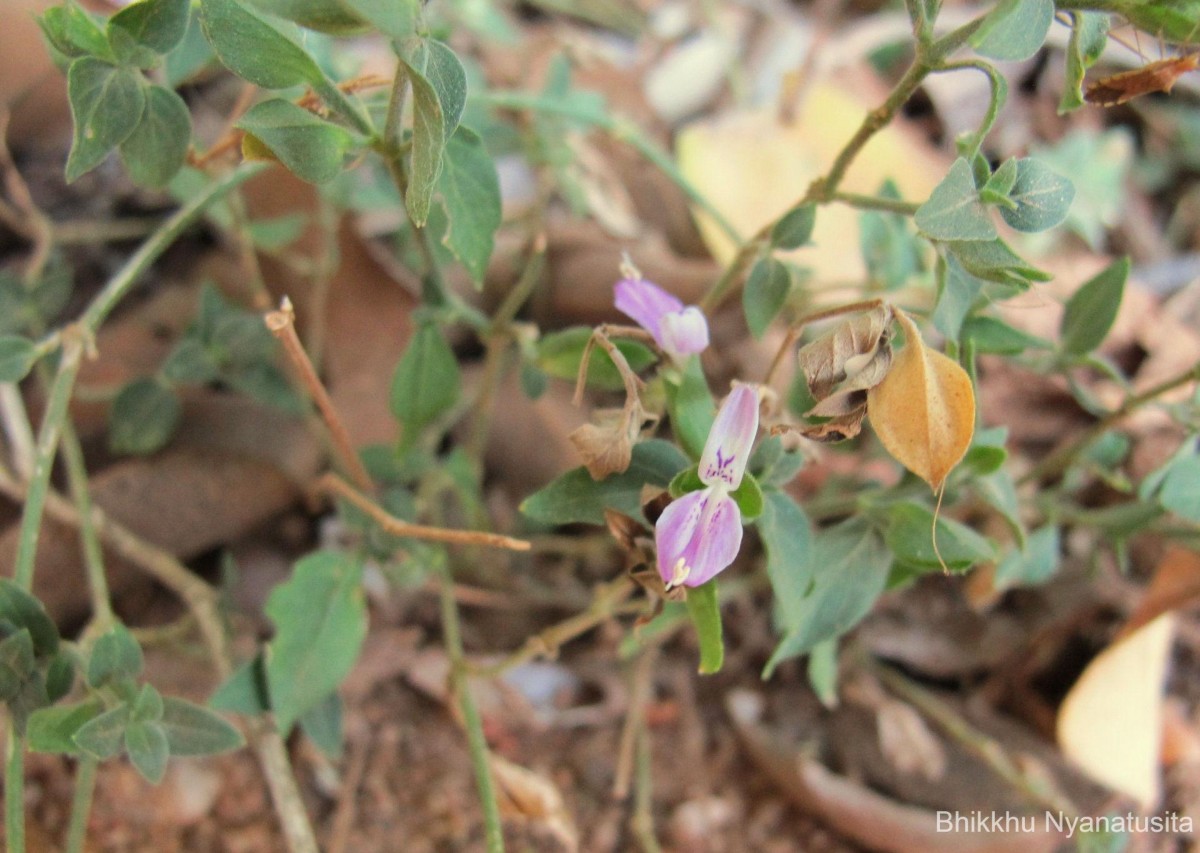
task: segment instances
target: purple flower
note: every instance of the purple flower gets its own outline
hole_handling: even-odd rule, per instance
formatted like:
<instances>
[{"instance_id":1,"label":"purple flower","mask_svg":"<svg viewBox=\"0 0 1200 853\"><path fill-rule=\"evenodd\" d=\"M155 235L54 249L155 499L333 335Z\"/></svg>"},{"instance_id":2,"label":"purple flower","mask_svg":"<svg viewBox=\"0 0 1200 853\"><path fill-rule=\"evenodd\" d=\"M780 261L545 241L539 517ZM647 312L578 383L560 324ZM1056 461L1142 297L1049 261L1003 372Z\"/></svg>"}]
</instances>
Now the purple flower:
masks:
<instances>
[{"instance_id":1,"label":"purple flower","mask_svg":"<svg viewBox=\"0 0 1200 853\"><path fill-rule=\"evenodd\" d=\"M706 318L697 306L684 306L681 300L649 281L630 277L618 281L614 290L616 308L633 319L651 334L658 346L674 359L681 360L688 355L702 351L709 345L709 333Z\"/></svg>"},{"instance_id":2,"label":"purple flower","mask_svg":"<svg viewBox=\"0 0 1200 853\"><path fill-rule=\"evenodd\" d=\"M658 570L668 590L680 585L695 587L706 582L732 563L740 547L742 536L741 511L730 495L741 484L758 426L759 404L755 390L751 386L737 385L722 405L711 429L697 470L705 488L682 496L668 505L656 524L656 538Z\"/></svg>"}]
</instances>

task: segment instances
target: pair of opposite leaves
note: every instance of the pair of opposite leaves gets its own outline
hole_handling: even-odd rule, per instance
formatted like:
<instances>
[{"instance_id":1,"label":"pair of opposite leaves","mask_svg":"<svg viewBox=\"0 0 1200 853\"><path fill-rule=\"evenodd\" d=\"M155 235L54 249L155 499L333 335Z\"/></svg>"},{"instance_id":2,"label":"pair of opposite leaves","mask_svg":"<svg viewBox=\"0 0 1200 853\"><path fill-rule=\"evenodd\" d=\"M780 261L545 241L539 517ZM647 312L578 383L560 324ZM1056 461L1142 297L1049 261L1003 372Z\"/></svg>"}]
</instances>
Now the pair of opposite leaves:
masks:
<instances>
[{"instance_id":1,"label":"pair of opposite leaves","mask_svg":"<svg viewBox=\"0 0 1200 853\"><path fill-rule=\"evenodd\" d=\"M798 351L797 359L815 404L805 415L823 419L820 423L798 427L804 436L821 441L837 441L857 435L867 414L878 436L891 455L938 492L951 469L961 460L972 440L975 417L975 398L970 378L958 363L925 345L915 324L904 311L882 304L849 318ZM893 355L891 328L894 320L905 332L906 346Z\"/></svg>"}]
</instances>

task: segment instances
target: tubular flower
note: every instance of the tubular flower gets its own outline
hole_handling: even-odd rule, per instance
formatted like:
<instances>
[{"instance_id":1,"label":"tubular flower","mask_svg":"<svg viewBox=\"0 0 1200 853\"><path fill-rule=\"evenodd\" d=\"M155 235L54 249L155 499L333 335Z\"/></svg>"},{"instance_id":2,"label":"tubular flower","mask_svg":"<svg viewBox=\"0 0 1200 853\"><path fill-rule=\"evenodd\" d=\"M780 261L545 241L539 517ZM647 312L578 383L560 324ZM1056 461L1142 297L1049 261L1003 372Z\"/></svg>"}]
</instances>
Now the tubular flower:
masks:
<instances>
[{"instance_id":1,"label":"tubular flower","mask_svg":"<svg viewBox=\"0 0 1200 853\"><path fill-rule=\"evenodd\" d=\"M693 587L703 584L731 564L738 552L742 538L741 510L730 494L741 484L758 426L759 404L755 390L751 386L737 385L724 402L710 431L697 471L706 488L684 495L668 505L656 524L656 539L658 570L668 590L681 585Z\"/></svg>"},{"instance_id":2,"label":"tubular flower","mask_svg":"<svg viewBox=\"0 0 1200 853\"><path fill-rule=\"evenodd\" d=\"M651 334L658 346L675 360L681 360L689 355L703 351L709 345L709 333L706 317L697 306L685 306L681 300L651 282L638 278L623 278L614 286L615 308L633 319Z\"/></svg>"}]
</instances>

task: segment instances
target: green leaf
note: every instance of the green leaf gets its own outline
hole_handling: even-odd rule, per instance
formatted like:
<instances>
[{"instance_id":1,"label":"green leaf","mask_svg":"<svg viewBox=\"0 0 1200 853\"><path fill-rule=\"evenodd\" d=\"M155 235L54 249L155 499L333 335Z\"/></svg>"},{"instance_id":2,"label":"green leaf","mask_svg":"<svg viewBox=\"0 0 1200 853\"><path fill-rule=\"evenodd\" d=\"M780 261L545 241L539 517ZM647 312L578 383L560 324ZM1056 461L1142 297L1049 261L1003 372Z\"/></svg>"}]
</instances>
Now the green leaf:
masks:
<instances>
[{"instance_id":1,"label":"green leaf","mask_svg":"<svg viewBox=\"0 0 1200 853\"><path fill-rule=\"evenodd\" d=\"M875 286L890 290L904 286L915 273L920 270L922 250L908 223L908 217L897 214L874 211L863 211L859 217L859 246L870 281ZM894 183L888 179L879 190L879 197L900 200L901 195Z\"/></svg>"},{"instance_id":2,"label":"green leaf","mask_svg":"<svg viewBox=\"0 0 1200 853\"><path fill-rule=\"evenodd\" d=\"M817 697L826 708L836 708L838 698L837 686L838 674L838 643L836 639L829 639L817 644L810 650L807 672L809 683Z\"/></svg>"},{"instance_id":3,"label":"green leaf","mask_svg":"<svg viewBox=\"0 0 1200 853\"><path fill-rule=\"evenodd\" d=\"M116 756L121 750L125 732L130 720L130 707L123 703L116 707L96 716L78 728L73 738L75 744L86 753L99 760L105 760Z\"/></svg>"},{"instance_id":4,"label":"green leaf","mask_svg":"<svg viewBox=\"0 0 1200 853\"><path fill-rule=\"evenodd\" d=\"M413 224L419 227L425 225L429 212L432 195L443 166L444 149L465 105L465 75L453 52L434 40L421 40L410 54L401 56L409 75L413 98L413 126L411 144L411 158L405 204Z\"/></svg>"},{"instance_id":5,"label":"green leaf","mask_svg":"<svg viewBox=\"0 0 1200 853\"><path fill-rule=\"evenodd\" d=\"M183 38L187 28L191 0L140 0L120 10L109 19L108 28L110 33L115 29L122 29L135 41L159 54L165 54L172 50Z\"/></svg>"},{"instance_id":6,"label":"green leaf","mask_svg":"<svg viewBox=\"0 0 1200 853\"><path fill-rule=\"evenodd\" d=\"M1200 522L1200 456L1191 455L1177 460L1169 468L1163 480L1158 499L1166 509L1185 519L1195 522Z\"/></svg>"},{"instance_id":7,"label":"green leaf","mask_svg":"<svg viewBox=\"0 0 1200 853\"><path fill-rule=\"evenodd\" d=\"M1124 257L1114 262L1079 288L1067 302L1060 326L1063 352L1075 355L1085 355L1098 347L1107 335L1117 316L1130 266L1130 258Z\"/></svg>"},{"instance_id":8,"label":"green leaf","mask_svg":"<svg viewBox=\"0 0 1200 853\"><path fill-rule=\"evenodd\" d=\"M117 625L107 633L98 638L93 646L88 663L87 680L91 687L98 688L112 682L139 676L143 670L144 662L142 650L133 635L123 626Z\"/></svg>"},{"instance_id":9,"label":"green leaf","mask_svg":"<svg viewBox=\"0 0 1200 853\"><path fill-rule=\"evenodd\" d=\"M281 89L303 84L320 85L328 83L316 62L300 47L236 0L201 0L201 23L205 35L222 64L247 81L268 89Z\"/></svg>"},{"instance_id":10,"label":"green leaf","mask_svg":"<svg viewBox=\"0 0 1200 853\"><path fill-rule=\"evenodd\" d=\"M167 740L170 754L174 756L190 756L209 755L239 748L244 744L244 739L239 731L221 716L203 707L176 697L164 697L162 715L159 722Z\"/></svg>"},{"instance_id":11,"label":"green leaf","mask_svg":"<svg viewBox=\"0 0 1200 853\"><path fill-rule=\"evenodd\" d=\"M787 250L799 248L809 242L815 226L816 212L816 204L805 204L794 207L780 218L771 229L770 242L772 247Z\"/></svg>"},{"instance_id":12,"label":"green leaf","mask_svg":"<svg viewBox=\"0 0 1200 853\"><path fill-rule=\"evenodd\" d=\"M1050 275L1030 265L1011 250L1002 239L989 240L963 240L949 241L944 244L950 255L969 273L982 279L1012 285L1025 290L1032 281L1050 281Z\"/></svg>"},{"instance_id":13,"label":"green leaf","mask_svg":"<svg viewBox=\"0 0 1200 853\"><path fill-rule=\"evenodd\" d=\"M59 701L69 693L74 683L75 673L75 658L64 650L61 650L51 658L45 670L45 685L48 699L51 703Z\"/></svg>"},{"instance_id":14,"label":"green leaf","mask_svg":"<svg viewBox=\"0 0 1200 853\"><path fill-rule=\"evenodd\" d=\"M960 157L955 161L947 175L933 191L929 199L915 213L915 223L922 233L930 239L964 241L991 240L997 237L997 233L976 187L970 165L966 159Z\"/></svg>"},{"instance_id":15,"label":"green leaf","mask_svg":"<svg viewBox=\"0 0 1200 853\"><path fill-rule=\"evenodd\" d=\"M987 353L1007 355L1016 355L1031 349L1047 349L1053 347L1052 343L1044 339L1018 330L1002 320L991 316L980 315L967 318L963 324L959 338L964 342L972 342L977 353Z\"/></svg>"},{"instance_id":16,"label":"green leaf","mask_svg":"<svg viewBox=\"0 0 1200 853\"><path fill-rule=\"evenodd\" d=\"M213 381L218 377L219 367L211 352L198 337L186 336L178 342L162 366L162 375L168 382L180 384L203 384Z\"/></svg>"},{"instance_id":17,"label":"green leaf","mask_svg":"<svg viewBox=\"0 0 1200 853\"><path fill-rule=\"evenodd\" d=\"M146 103L146 85L138 71L128 68L121 68L91 56L85 56L73 61L68 71L68 93L74 126L74 135L66 167L66 180L72 182L101 163L110 151L132 134L141 119Z\"/></svg>"},{"instance_id":18,"label":"green leaf","mask_svg":"<svg viewBox=\"0 0 1200 853\"><path fill-rule=\"evenodd\" d=\"M409 448L416 441L422 429L453 407L460 397L461 380L457 361L453 352L436 323L425 320L417 329L398 365L391 384L390 401L391 411L403 426L402 445Z\"/></svg>"},{"instance_id":19,"label":"green leaf","mask_svg":"<svg viewBox=\"0 0 1200 853\"><path fill-rule=\"evenodd\" d=\"M1012 549L997 565L994 575L994 584L998 590L1014 586L1026 586L1044 583L1054 575L1058 568L1060 551L1060 530L1054 525L1047 525L1028 534L1024 548Z\"/></svg>"},{"instance_id":20,"label":"green leaf","mask_svg":"<svg viewBox=\"0 0 1200 853\"><path fill-rule=\"evenodd\" d=\"M994 559L995 553L991 542L967 526L942 516L938 516L935 529L933 511L922 505L905 501L890 506L887 511L888 523L885 534L885 542L897 559L904 564L922 569L933 570L942 568L943 562L949 570L965 570L976 564Z\"/></svg>"},{"instance_id":21,"label":"green leaf","mask_svg":"<svg viewBox=\"0 0 1200 853\"><path fill-rule=\"evenodd\" d=\"M1000 0L971 37L970 42L977 52L990 58L1003 61L1023 61L1033 56L1044 42L1055 12L1053 0Z\"/></svg>"},{"instance_id":22,"label":"green leaf","mask_svg":"<svg viewBox=\"0 0 1200 853\"><path fill-rule=\"evenodd\" d=\"M837 637L856 625L867 613L884 588L892 560L890 554L864 520L855 519L822 531L814 537L813 545L808 554L807 564L792 569L807 573L812 579L805 596L793 604L789 614L793 625L772 655L765 668L764 677L769 677L779 663L810 652L818 644Z\"/></svg>"},{"instance_id":23,"label":"green leaf","mask_svg":"<svg viewBox=\"0 0 1200 853\"><path fill-rule=\"evenodd\" d=\"M338 693L334 691L300 717L299 723L306 736L328 757L336 760L342 756L344 738L343 734L342 703Z\"/></svg>"},{"instance_id":24,"label":"green leaf","mask_svg":"<svg viewBox=\"0 0 1200 853\"><path fill-rule=\"evenodd\" d=\"M415 34L421 5L415 0L341 0L342 4L352 10L360 17L371 23L376 29L393 40L402 41Z\"/></svg>"},{"instance_id":25,"label":"green leaf","mask_svg":"<svg viewBox=\"0 0 1200 853\"><path fill-rule=\"evenodd\" d=\"M130 708L131 720L141 722L156 722L161 719L163 712L163 699L158 690L148 683L143 683L133 700Z\"/></svg>"},{"instance_id":26,"label":"green leaf","mask_svg":"<svg viewBox=\"0 0 1200 853\"><path fill-rule=\"evenodd\" d=\"M730 493L730 497L735 501L741 513L743 522L752 521L763 514L765 500L763 490L754 476L747 471L737 489Z\"/></svg>"},{"instance_id":27,"label":"green leaf","mask_svg":"<svg viewBox=\"0 0 1200 853\"><path fill-rule=\"evenodd\" d=\"M1009 197L1016 205L1015 209L1000 208L1001 217L1014 229L1025 232L1039 232L1056 226L1066 218L1075 194L1074 187L1071 181L1055 172L1037 159L1025 158L1017 161L1017 176Z\"/></svg>"},{"instance_id":28,"label":"green leaf","mask_svg":"<svg viewBox=\"0 0 1200 853\"><path fill-rule=\"evenodd\" d=\"M75 755L80 754L80 748L74 739L81 728L99 715L104 708L97 699L89 699L75 704L42 708L32 713L27 721L26 734L27 744L30 749L39 752Z\"/></svg>"},{"instance_id":29,"label":"green leaf","mask_svg":"<svg viewBox=\"0 0 1200 853\"><path fill-rule=\"evenodd\" d=\"M583 353L593 332L589 327L576 326L543 336L536 345L536 366L550 376L575 382ZM620 374L609 355L601 347L593 347L590 357L587 379L588 387L603 390L620 390L624 387ZM614 342L634 372L639 372L655 362L656 358L653 352L643 344L633 341L622 340Z\"/></svg>"},{"instance_id":30,"label":"green leaf","mask_svg":"<svg viewBox=\"0 0 1200 853\"><path fill-rule=\"evenodd\" d=\"M362 564L353 556L329 552L315 552L296 563L292 577L272 591L264 610L276 626L276 634L268 646L266 669L271 704L279 730L286 734L298 719L332 692L349 672L358 656L367 628L366 606L361 586Z\"/></svg>"},{"instance_id":31,"label":"green leaf","mask_svg":"<svg viewBox=\"0 0 1200 853\"><path fill-rule=\"evenodd\" d=\"M467 270L477 286L481 286L494 245L494 236L502 221L500 187L494 164L481 139L475 132L465 127L459 127L447 144L444 154L444 167L437 183L448 220L448 226L442 241Z\"/></svg>"},{"instance_id":32,"label":"green leaf","mask_svg":"<svg viewBox=\"0 0 1200 853\"><path fill-rule=\"evenodd\" d=\"M598 482L592 479L586 468L581 467L566 473L524 500L519 508L527 517L544 524L557 525L576 523L605 524L604 509L610 508L636 518L641 518L641 492L644 484L666 488L677 473L691 465L688 459L674 444L658 439L638 443L633 449L631 464L626 471Z\"/></svg>"},{"instance_id":33,"label":"green leaf","mask_svg":"<svg viewBox=\"0 0 1200 853\"><path fill-rule=\"evenodd\" d=\"M1072 11L1067 13L1072 18L1072 29L1066 52L1066 67L1063 93L1058 106L1058 113L1063 114L1084 105L1083 86L1085 72L1103 55L1111 20L1106 12Z\"/></svg>"},{"instance_id":34,"label":"green leaf","mask_svg":"<svg viewBox=\"0 0 1200 853\"><path fill-rule=\"evenodd\" d=\"M168 87L175 88L192 81L197 75L213 64L216 57L200 26L198 7L193 6L189 19L189 23L182 42L166 56L163 71L164 82Z\"/></svg>"},{"instance_id":35,"label":"green leaf","mask_svg":"<svg viewBox=\"0 0 1200 853\"><path fill-rule=\"evenodd\" d=\"M989 176L983 188L980 192L985 201L991 202L990 196L1006 200L1017 181L1019 167L1016 158L1010 157Z\"/></svg>"},{"instance_id":36,"label":"green leaf","mask_svg":"<svg viewBox=\"0 0 1200 853\"><path fill-rule=\"evenodd\" d=\"M239 713L251 716L266 713L270 706L264 658L260 655L238 667L218 688L210 699L208 704L215 710Z\"/></svg>"},{"instance_id":37,"label":"green leaf","mask_svg":"<svg viewBox=\"0 0 1200 853\"><path fill-rule=\"evenodd\" d=\"M813 537L811 525L802 508L788 495L775 489L767 489L764 511L757 525L767 557L766 568L775 602L782 616L782 622L786 633L800 628L800 620L805 616L804 601L813 579L814 565L811 560Z\"/></svg>"},{"instance_id":38,"label":"green leaf","mask_svg":"<svg viewBox=\"0 0 1200 853\"><path fill-rule=\"evenodd\" d=\"M33 342L23 337L10 335L0 335L0 382L14 383L22 380L31 370L37 359L37 350Z\"/></svg>"},{"instance_id":39,"label":"green leaf","mask_svg":"<svg viewBox=\"0 0 1200 853\"><path fill-rule=\"evenodd\" d=\"M110 60L114 59L111 48L101 26L94 17L71 0L62 5L49 7L38 21L44 35L51 46L65 57L74 58L88 55Z\"/></svg>"},{"instance_id":40,"label":"green leaf","mask_svg":"<svg viewBox=\"0 0 1200 853\"><path fill-rule=\"evenodd\" d=\"M147 88L145 110L135 129L120 145L121 158L134 182L147 187L161 187L166 185L184 165L191 138L191 118L186 104L176 92L158 85L151 85Z\"/></svg>"},{"instance_id":41,"label":"green leaf","mask_svg":"<svg viewBox=\"0 0 1200 853\"><path fill-rule=\"evenodd\" d=\"M707 486L699 479L698 466L693 465L675 475L667 486L668 492L672 499L676 499L690 492L702 490Z\"/></svg>"},{"instance_id":42,"label":"green leaf","mask_svg":"<svg viewBox=\"0 0 1200 853\"><path fill-rule=\"evenodd\" d=\"M360 16L353 13L351 3L346 0L249 0L250 4L261 11L296 23L307 28L334 35L347 35L361 33L369 28L367 22Z\"/></svg>"},{"instance_id":43,"label":"green leaf","mask_svg":"<svg viewBox=\"0 0 1200 853\"><path fill-rule=\"evenodd\" d=\"M54 655L59 649L59 635L56 625L50 618L41 602L8 578L0 578L0 628L6 623L14 630L27 629L31 638L35 654L39 657Z\"/></svg>"},{"instance_id":44,"label":"green leaf","mask_svg":"<svg viewBox=\"0 0 1200 853\"><path fill-rule=\"evenodd\" d=\"M742 303L747 325L755 338L760 339L785 303L791 290L792 280L789 268L770 255L759 260L752 269L744 286Z\"/></svg>"},{"instance_id":45,"label":"green leaf","mask_svg":"<svg viewBox=\"0 0 1200 853\"><path fill-rule=\"evenodd\" d=\"M0 643L0 701L10 702L20 694L24 684L35 671L36 664L30 632L23 628L5 637Z\"/></svg>"},{"instance_id":46,"label":"green leaf","mask_svg":"<svg viewBox=\"0 0 1200 853\"><path fill-rule=\"evenodd\" d=\"M145 721L134 721L129 723L125 731L124 743L131 762L143 777L154 784L159 783L165 773L167 763L170 753L166 735L160 723Z\"/></svg>"},{"instance_id":47,"label":"green leaf","mask_svg":"<svg viewBox=\"0 0 1200 853\"><path fill-rule=\"evenodd\" d=\"M153 378L134 380L125 386L114 400L108 414L109 446L113 453L145 455L160 449L168 442L178 426L181 415L181 406L175 391Z\"/></svg>"},{"instance_id":48,"label":"green leaf","mask_svg":"<svg viewBox=\"0 0 1200 853\"><path fill-rule=\"evenodd\" d=\"M256 103L235 125L248 132L268 148L283 165L299 177L311 183L323 183L331 180L341 173L346 156L356 145L356 138L343 127L323 119L285 99L275 98Z\"/></svg>"},{"instance_id":49,"label":"green leaf","mask_svg":"<svg viewBox=\"0 0 1200 853\"><path fill-rule=\"evenodd\" d=\"M699 357L688 357L677 383L669 379L665 383L667 406L674 436L689 456L697 461L701 456L716 415L716 409Z\"/></svg>"},{"instance_id":50,"label":"green leaf","mask_svg":"<svg viewBox=\"0 0 1200 853\"><path fill-rule=\"evenodd\" d=\"M722 666L724 657L724 648L716 578L712 578L700 586L688 588L686 602L688 613L696 630L700 649L700 661L698 670L700 674L713 674L719 672Z\"/></svg>"},{"instance_id":51,"label":"green leaf","mask_svg":"<svg viewBox=\"0 0 1200 853\"><path fill-rule=\"evenodd\" d=\"M1171 42L1186 44L1194 43L1197 33L1197 23L1200 19L1200 0L1122 0L1112 4L1112 10L1121 15L1137 28L1158 38Z\"/></svg>"},{"instance_id":52,"label":"green leaf","mask_svg":"<svg viewBox=\"0 0 1200 853\"><path fill-rule=\"evenodd\" d=\"M946 259L945 266L932 319L936 329L949 340L959 341L964 320L976 306L988 283L964 270L952 255Z\"/></svg>"}]
</instances>

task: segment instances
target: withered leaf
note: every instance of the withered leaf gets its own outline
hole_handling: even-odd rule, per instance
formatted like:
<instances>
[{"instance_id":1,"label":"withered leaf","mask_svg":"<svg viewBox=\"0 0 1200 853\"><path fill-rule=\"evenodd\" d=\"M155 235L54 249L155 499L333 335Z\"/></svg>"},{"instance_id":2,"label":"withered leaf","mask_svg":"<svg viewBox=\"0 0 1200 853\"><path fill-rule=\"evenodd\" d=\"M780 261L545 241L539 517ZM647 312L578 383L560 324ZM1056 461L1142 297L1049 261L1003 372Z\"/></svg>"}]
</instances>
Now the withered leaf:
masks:
<instances>
[{"instance_id":1,"label":"withered leaf","mask_svg":"<svg viewBox=\"0 0 1200 853\"><path fill-rule=\"evenodd\" d=\"M817 404L808 414L818 416L835 417L846 412L845 406L831 399L874 387L886 374L891 362L890 330L894 311L890 305L882 304L870 310L845 319L825 334L801 348L797 354L798 366L805 376L811 393Z\"/></svg>"},{"instance_id":2,"label":"withered leaf","mask_svg":"<svg viewBox=\"0 0 1200 853\"><path fill-rule=\"evenodd\" d=\"M646 420L646 416L639 402L635 398L623 409L599 410L595 411L595 422L584 424L568 435L583 459L586 468L593 479L600 480L612 474L627 470L631 461L632 449Z\"/></svg>"},{"instance_id":3,"label":"withered leaf","mask_svg":"<svg viewBox=\"0 0 1200 853\"><path fill-rule=\"evenodd\" d=\"M1084 96L1088 103L1106 107L1119 105L1142 95L1158 92L1169 93L1179 77L1188 72L1196 70L1200 62L1200 54L1192 53L1149 63L1143 67L1108 76L1095 81L1089 85Z\"/></svg>"},{"instance_id":4,"label":"withered leaf","mask_svg":"<svg viewBox=\"0 0 1200 853\"><path fill-rule=\"evenodd\" d=\"M926 347L915 324L904 312L897 310L895 316L905 331L907 341L882 382L868 390L868 412L875 431L890 454L937 491L950 471L964 455L972 440L975 417L975 398L970 378L963 368L947 356Z\"/></svg>"}]
</instances>

